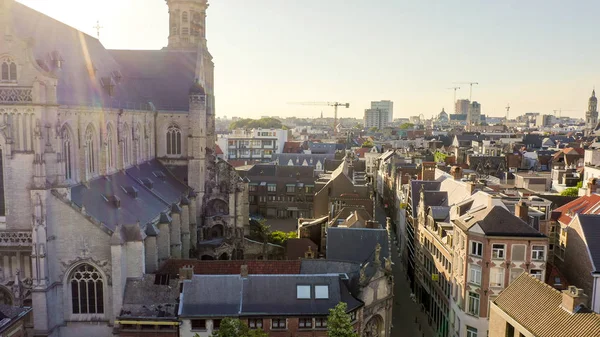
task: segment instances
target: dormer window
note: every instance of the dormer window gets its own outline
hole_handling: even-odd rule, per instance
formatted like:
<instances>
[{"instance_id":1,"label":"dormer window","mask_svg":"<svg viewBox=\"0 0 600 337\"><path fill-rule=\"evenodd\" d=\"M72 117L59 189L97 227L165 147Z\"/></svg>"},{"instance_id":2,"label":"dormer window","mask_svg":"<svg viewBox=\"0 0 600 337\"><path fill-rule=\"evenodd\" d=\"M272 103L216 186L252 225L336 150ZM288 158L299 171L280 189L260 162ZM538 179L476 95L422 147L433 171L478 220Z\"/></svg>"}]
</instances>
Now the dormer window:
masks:
<instances>
[{"instance_id":1,"label":"dormer window","mask_svg":"<svg viewBox=\"0 0 600 337\"><path fill-rule=\"evenodd\" d=\"M329 297L329 290L328 285L315 285L315 299L328 299Z\"/></svg>"},{"instance_id":2,"label":"dormer window","mask_svg":"<svg viewBox=\"0 0 600 337\"><path fill-rule=\"evenodd\" d=\"M7 57L3 59L2 58L0 68L1 66L1 81L6 82L16 82L17 80L17 66L15 62L10 58Z\"/></svg>"},{"instance_id":3,"label":"dormer window","mask_svg":"<svg viewBox=\"0 0 600 337\"><path fill-rule=\"evenodd\" d=\"M311 299L311 286L309 285L297 285L297 299Z\"/></svg>"}]
</instances>

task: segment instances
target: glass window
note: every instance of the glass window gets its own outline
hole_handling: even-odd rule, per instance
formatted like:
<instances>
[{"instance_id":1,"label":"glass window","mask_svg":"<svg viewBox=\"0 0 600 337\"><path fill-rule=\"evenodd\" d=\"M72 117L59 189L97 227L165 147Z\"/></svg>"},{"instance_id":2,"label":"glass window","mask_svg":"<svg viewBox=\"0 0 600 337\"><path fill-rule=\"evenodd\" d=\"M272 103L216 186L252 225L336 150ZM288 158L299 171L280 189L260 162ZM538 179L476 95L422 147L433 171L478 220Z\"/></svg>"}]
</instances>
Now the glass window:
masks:
<instances>
[{"instance_id":1,"label":"glass window","mask_svg":"<svg viewBox=\"0 0 600 337\"><path fill-rule=\"evenodd\" d=\"M297 299L310 299L311 297L311 286L309 285L297 285Z\"/></svg>"},{"instance_id":2,"label":"glass window","mask_svg":"<svg viewBox=\"0 0 600 337\"><path fill-rule=\"evenodd\" d=\"M479 294L473 292L469 292L468 305L468 312L469 314L478 316L479 315L480 303L480 298Z\"/></svg>"},{"instance_id":3,"label":"glass window","mask_svg":"<svg viewBox=\"0 0 600 337\"><path fill-rule=\"evenodd\" d=\"M268 192L276 192L277 188L277 185L275 184L268 184L267 186Z\"/></svg>"},{"instance_id":4,"label":"glass window","mask_svg":"<svg viewBox=\"0 0 600 337\"><path fill-rule=\"evenodd\" d=\"M167 131L166 137L167 155L181 155L181 130L175 125L171 125Z\"/></svg>"},{"instance_id":5,"label":"glass window","mask_svg":"<svg viewBox=\"0 0 600 337\"><path fill-rule=\"evenodd\" d=\"M286 319L282 318L277 318L279 319L272 319L272 324L271 328L274 329L285 329L287 328Z\"/></svg>"},{"instance_id":6,"label":"glass window","mask_svg":"<svg viewBox=\"0 0 600 337\"><path fill-rule=\"evenodd\" d=\"M222 319L214 319L212 320L213 322L213 330L218 330L220 328L221 320Z\"/></svg>"},{"instance_id":7,"label":"glass window","mask_svg":"<svg viewBox=\"0 0 600 337\"><path fill-rule=\"evenodd\" d=\"M482 256L483 249L483 245L481 242L471 241L471 245L470 254L476 256Z\"/></svg>"},{"instance_id":8,"label":"glass window","mask_svg":"<svg viewBox=\"0 0 600 337\"><path fill-rule=\"evenodd\" d=\"M290 185L286 186L286 192L289 193L295 193L295 185Z\"/></svg>"},{"instance_id":9,"label":"glass window","mask_svg":"<svg viewBox=\"0 0 600 337\"><path fill-rule=\"evenodd\" d=\"M490 269L490 286L493 287L503 287L504 285L504 268L499 267L495 267Z\"/></svg>"},{"instance_id":10,"label":"glass window","mask_svg":"<svg viewBox=\"0 0 600 337\"><path fill-rule=\"evenodd\" d=\"M532 246L532 260L543 261L545 260L545 246L534 246L536 245Z\"/></svg>"},{"instance_id":11,"label":"glass window","mask_svg":"<svg viewBox=\"0 0 600 337\"><path fill-rule=\"evenodd\" d=\"M492 258L495 259L504 259L505 257L505 245L503 244L493 244L492 247Z\"/></svg>"},{"instance_id":12,"label":"glass window","mask_svg":"<svg viewBox=\"0 0 600 337\"><path fill-rule=\"evenodd\" d=\"M256 184L253 184L249 185L249 191L251 192L255 192L257 190L257 186Z\"/></svg>"},{"instance_id":13,"label":"glass window","mask_svg":"<svg viewBox=\"0 0 600 337\"><path fill-rule=\"evenodd\" d=\"M329 320L325 317L318 317L316 318L315 319L315 328L319 329L320 328L327 328L327 320Z\"/></svg>"},{"instance_id":14,"label":"glass window","mask_svg":"<svg viewBox=\"0 0 600 337\"><path fill-rule=\"evenodd\" d=\"M12 59L8 58L4 58L1 62L1 80L4 81L8 81L15 82L17 79L17 68L16 64Z\"/></svg>"},{"instance_id":15,"label":"glass window","mask_svg":"<svg viewBox=\"0 0 600 337\"><path fill-rule=\"evenodd\" d=\"M70 281L71 290L72 310L73 314L104 314L103 287L103 282L101 274L93 267L88 264L82 264L73 271Z\"/></svg>"},{"instance_id":16,"label":"glass window","mask_svg":"<svg viewBox=\"0 0 600 337\"><path fill-rule=\"evenodd\" d=\"M206 330L206 320L202 319L193 319L192 318L191 323L192 330Z\"/></svg>"},{"instance_id":17,"label":"glass window","mask_svg":"<svg viewBox=\"0 0 600 337\"><path fill-rule=\"evenodd\" d=\"M536 278L541 281L542 281L542 270L539 270L533 269L530 271L530 275Z\"/></svg>"},{"instance_id":18,"label":"glass window","mask_svg":"<svg viewBox=\"0 0 600 337\"><path fill-rule=\"evenodd\" d=\"M467 337L478 337L478 330L476 328L469 326L466 327L467 333Z\"/></svg>"},{"instance_id":19,"label":"glass window","mask_svg":"<svg viewBox=\"0 0 600 337\"><path fill-rule=\"evenodd\" d=\"M315 288L315 298L318 299L327 299L329 298L328 285L316 285Z\"/></svg>"},{"instance_id":20,"label":"glass window","mask_svg":"<svg viewBox=\"0 0 600 337\"><path fill-rule=\"evenodd\" d=\"M312 328L312 318L300 318L299 321L299 328L302 329L308 329Z\"/></svg>"},{"instance_id":21,"label":"glass window","mask_svg":"<svg viewBox=\"0 0 600 337\"><path fill-rule=\"evenodd\" d=\"M263 325L263 319L261 318L253 318L248 320L248 324L249 328L254 329L262 329Z\"/></svg>"},{"instance_id":22,"label":"glass window","mask_svg":"<svg viewBox=\"0 0 600 337\"><path fill-rule=\"evenodd\" d=\"M481 283L481 267L477 265L473 264L472 264L470 265L469 266L469 282L478 285L482 284Z\"/></svg>"}]
</instances>

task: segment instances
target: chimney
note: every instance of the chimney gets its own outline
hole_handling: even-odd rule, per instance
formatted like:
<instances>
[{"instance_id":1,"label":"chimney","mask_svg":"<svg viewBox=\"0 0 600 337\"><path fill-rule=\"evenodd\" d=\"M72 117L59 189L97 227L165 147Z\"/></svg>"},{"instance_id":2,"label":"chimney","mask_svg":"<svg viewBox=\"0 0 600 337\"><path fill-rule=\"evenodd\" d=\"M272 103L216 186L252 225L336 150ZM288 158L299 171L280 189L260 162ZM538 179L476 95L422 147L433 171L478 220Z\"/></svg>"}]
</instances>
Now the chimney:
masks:
<instances>
[{"instance_id":1,"label":"chimney","mask_svg":"<svg viewBox=\"0 0 600 337\"><path fill-rule=\"evenodd\" d=\"M434 162L423 162L422 165L422 169L421 176L422 180L427 181L431 181L435 180L435 173L436 163Z\"/></svg>"},{"instance_id":2,"label":"chimney","mask_svg":"<svg viewBox=\"0 0 600 337\"><path fill-rule=\"evenodd\" d=\"M588 181L587 185L586 196L590 196L595 193L596 193L597 189L597 179L595 178L590 178Z\"/></svg>"},{"instance_id":3,"label":"chimney","mask_svg":"<svg viewBox=\"0 0 600 337\"><path fill-rule=\"evenodd\" d=\"M366 228L375 229L379 228L375 225L378 224L374 221L372 220L368 220L365 222Z\"/></svg>"},{"instance_id":4,"label":"chimney","mask_svg":"<svg viewBox=\"0 0 600 337\"><path fill-rule=\"evenodd\" d=\"M467 182L466 184L467 192L471 195L473 194L477 186L476 183L472 182Z\"/></svg>"},{"instance_id":5,"label":"chimney","mask_svg":"<svg viewBox=\"0 0 600 337\"><path fill-rule=\"evenodd\" d=\"M520 200L515 206L515 216L516 216L523 220L524 222L529 223L528 208L528 207L527 203L522 200Z\"/></svg>"},{"instance_id":6,"label":"chimney","mask_svg":"<svg viewBox=\"0 0 600 337\"><path fill-rule=\"evenodd\" d=\"M194 269L192 265L184 265L183 267L179 269L179 277L180 281L185 280L191 280L194 274Z\"/></svg>"},{"instance_id":7,"label":"chimney","mask_svg":"<svg viewBox=\"0 0 600 337\"><path fill-rule=\"evenodd\" d=\"M461 168L457 166L453 166L450 171L450 173L453 177L456 180L460 180L462 177L462 172Z\"/></svg>"},{"instance_id":8,"label":"chimney","mask_svg":"<svg viewBox=\"0 0 600 337\"><path fill-rule=\"evenodd\" d=\"M578 310L580 305L586 305L588 298L588 296L583 293L583 289L580 289L574 286L569 286L567 290L562 290L562 302L561 304L562 308L570 313L576 313Z\"/></svg>"},{"instance_id":9,"label":"chimney","mask_svg":"<svg viewBox=\"0 0 600 337\"><path fill-rule=\"evenodd\" d=\"M247 278L248 276L248 265L244 265L246 264L242 265L241 264L240 271L240 276L243 278Z\"/></svg>"}]
</instances>

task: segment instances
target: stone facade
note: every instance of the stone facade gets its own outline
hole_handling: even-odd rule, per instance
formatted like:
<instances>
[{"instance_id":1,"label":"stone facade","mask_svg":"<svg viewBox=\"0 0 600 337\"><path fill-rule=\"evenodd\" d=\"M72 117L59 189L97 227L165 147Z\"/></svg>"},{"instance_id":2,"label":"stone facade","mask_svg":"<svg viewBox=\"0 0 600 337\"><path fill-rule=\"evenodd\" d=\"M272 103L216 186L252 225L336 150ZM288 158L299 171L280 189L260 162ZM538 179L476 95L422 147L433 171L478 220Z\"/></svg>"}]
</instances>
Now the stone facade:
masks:
<instances>
[{"instance_id":1,"label":"stone facade","mask_svg":"<svg viewBox=\"0 0 600 337\"><path fill-rule=\"evenodd\" d=\"M213 77L214 66L204 38L206 1L168 1L171 15L171 34L168 48L160 51L107 51L97 40L11 0L0 1L0 123L0 140L3 193L0 221L0 298L6 303L34 306L34 332L36 336L78 336L83 328L88 336L110 336L115 318L121 309L125 280L157 269L158 263L170 257L183 258L195 255L213 259L241 256L248 219L247 185L228 164L215 158L215 143ZM138 63L167 68L179 63L167 64L169 58L193 58L190 67L180 74L171 69L157 77L163 86L176 86L183 89L162 97L146 97L129 103L134 91L151 90L152 83L136 83L125 60L132 56ZM108 208L117 217L105 219L101 210L84 199L104 181L115 192L102 194ZM129 214L148 214L141 210L145 202L142 194L153 197L163 209L149 209L155 213L149 221L133 220ZM54 27L56 47L36 28L27 25L38 20ZM73 288L82 284L93 288L93 297L73 298ZM136 174L150 167L167 169L155 171L152 180ZM160 190L158 184L185 186L179 191ZM118 192L130 196L127 200L117 197ZM131 186L118 185L125 180L132 182ZM193 37L186 37L186 27ZM181 22L175 15L181 11Z\"/></svg>"}]
</instances>

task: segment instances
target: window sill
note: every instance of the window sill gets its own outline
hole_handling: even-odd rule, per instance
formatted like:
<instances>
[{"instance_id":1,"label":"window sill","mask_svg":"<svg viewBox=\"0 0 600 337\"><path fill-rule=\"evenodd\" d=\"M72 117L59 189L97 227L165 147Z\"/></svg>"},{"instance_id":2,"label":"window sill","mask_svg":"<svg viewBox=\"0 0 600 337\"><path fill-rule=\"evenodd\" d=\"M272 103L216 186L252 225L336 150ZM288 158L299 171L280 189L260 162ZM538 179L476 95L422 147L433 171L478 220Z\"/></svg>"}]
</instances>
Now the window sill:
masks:
<instances>
[{"instance_id":1,"label":"window sill","mask_svg":"<svg viewBox=\"0 0 600 337\"><path fill-rule=\"evenodd\" d=\"M189 331L196 332L204 332L209 331L205 328L206 329L193 329L193 328Z\"/></svg>"},{"instance_id":2,"label":"window sill","mask_svg":"<svg viewBox=\"0 0 600 337\"><path fill-rule=\"evenodd\" d=\"M271 331L287 331L287 328L271 328Z\"/></svg>"}]
</instances>

